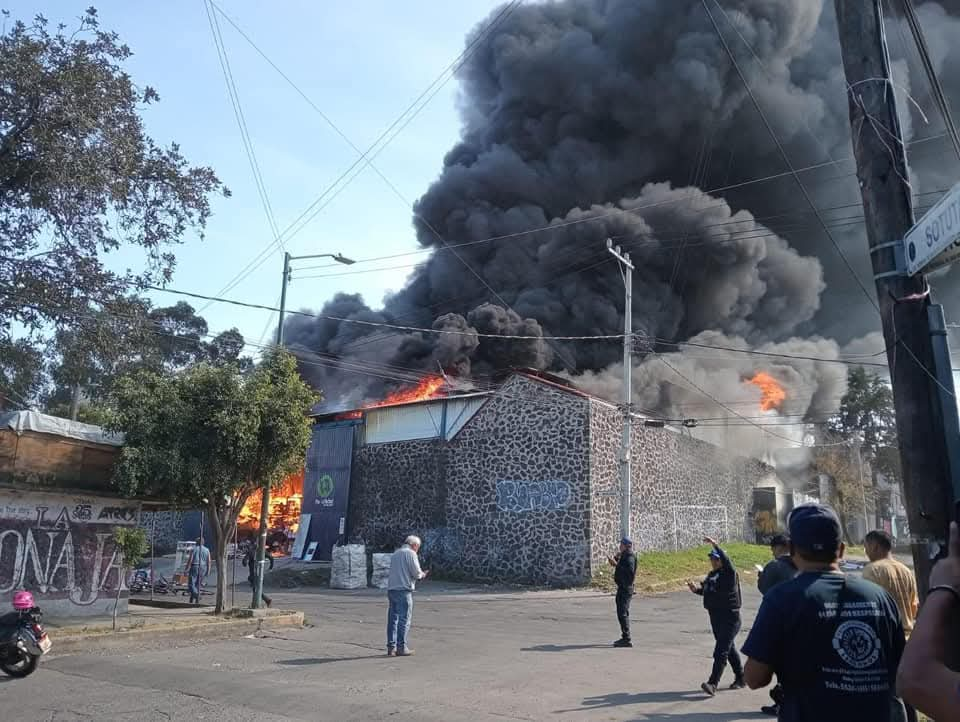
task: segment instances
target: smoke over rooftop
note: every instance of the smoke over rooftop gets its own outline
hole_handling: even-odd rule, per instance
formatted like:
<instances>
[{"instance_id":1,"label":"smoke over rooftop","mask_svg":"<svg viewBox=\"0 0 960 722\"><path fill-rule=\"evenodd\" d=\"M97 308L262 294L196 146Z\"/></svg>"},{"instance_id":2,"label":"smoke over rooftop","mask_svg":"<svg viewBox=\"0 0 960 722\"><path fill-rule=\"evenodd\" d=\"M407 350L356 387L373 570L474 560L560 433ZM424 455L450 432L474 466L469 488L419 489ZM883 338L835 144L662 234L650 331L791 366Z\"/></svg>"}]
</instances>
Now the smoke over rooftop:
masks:
<instances>
[{"instance_id":1,"label":"smoke over rooftop","mask_svg":"<svg viewBox=\"0 0 960 722\"><path fill-rule=\"evenodd\" d=\"M359 363L470 376L522 365L565 372L584 387L614 399L622 352L618 341L495 340L473 334L589 336L623 331L623 290L620 272L604 246L608 236L631 253L635 266L633 310L635 327L657 337L831 358L879 327L879 321L805 203L699 0L566 0L517 7L485 38L459 72L462 139L446 154L438 177L417 202L414 228L419 244L434 250L403 287L374 311L358 296L338 295L321 309L332 316L462 331L465 336L408 333L300 317L290 318L285 334L288 344L322 355L328 366L304 365L303 372L333 402L350 403L381 394L397 381L355 373ZM722 0L709 6L794 168L809 168L799 175L867 287L872 289L850 144L845 85L831 3L820 0ZM757 399L757 389L743 384L744 375L766 369L788 388L787 413L809 418L832 411L846 387L844 365L787 360L772 364L753 357L660 346L674 365L723 400ZM932 124L927 126L905 100L916 55L893 18L890 36L905 131L909 134L913 186L921 206L930 204L954 174L928 92L915 93ZM654 356L639 360L634 388L638 405L665 415L690 416L681 405L707 401ZM938 71L960 62L958 2L925 2L919 10ZM960 107L960 86L943 73L951 102ZM708 415L725 415L715 405Z\"/></svg>"}]
</instances>

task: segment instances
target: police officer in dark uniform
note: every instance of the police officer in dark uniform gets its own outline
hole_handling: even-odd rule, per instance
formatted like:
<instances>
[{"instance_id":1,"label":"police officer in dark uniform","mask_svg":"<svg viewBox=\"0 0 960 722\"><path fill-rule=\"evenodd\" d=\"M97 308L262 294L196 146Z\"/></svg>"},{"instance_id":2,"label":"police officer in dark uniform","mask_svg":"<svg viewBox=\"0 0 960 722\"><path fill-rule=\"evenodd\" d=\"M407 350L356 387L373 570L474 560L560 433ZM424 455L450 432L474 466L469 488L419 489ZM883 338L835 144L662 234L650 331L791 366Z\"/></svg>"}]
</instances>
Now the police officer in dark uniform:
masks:
<instances>
[{"instance_id":1,"label":"police officer in dark uniform","mask_svg":"<svg viewBox=\"0 0 960 722\"><path fill-rule=\"evenodd\" d=\"M608 563L615 568L614 579L617 586L616 599L617 616L621 629L621 638L612 644L616 647L632 647L629 619L629 612L631 600L635 590L634 586L637 567L637 559L632 550L632 541L624 536L620 543L619 553L613 557L608 557Z\"/></svg>"},{"instance_id":2,"label":"police officer in dark uniform","mask_svg":"<svg viewBox=\"0 0 960 722\"><path fill-rule=\"evenodd\" d=\"M789 538L782 534L776 534L771 540L770 545L773 559L767 563L758 577L758 588L761 594L765 596L776 586L795 577L797 573L797 569L790 555L790 545ZM779 705L783 697L782 686L778 683L771 689L770 694L773 704L760 707L761 711L771 716L779 717Z\"/></svg>"},{"instance_id":3,"label":"police officer in dark uniform","mask_svg":"<svg viewBox=\"0 0 960 722\"><path fill-rule=\"evenodd\" d=\"M897 605L887 592L874 583L844 574L838 567L844 551L839 518L830 508L817 504L804 504L793 509L789 522L792 556L800 574L776 586L765 595L743 650L748 658L744 676L751 689L767 686L775 673L784 687L779 712L781 722L904 722L906 711L896 692L895 678L906 641Z\"/></svg>"},{"instance_id":4,"label":"police officer in dark uniform","mask_svg":"<svg viewBox=\"0 0 960 722\"><path fill-rule=\"evenodd\" d=\"M715 642L713 667L708 681L701 685L701 689L710 696L715 696L721 676L728 661L735 676L734 682L730 685L730 689L741 689L745 686L741 661L735 645L735 639L741 628L741 593L739 576L730 559L713 539L707 537L703 540L713 547L708 554L713 569L700 584L688 583L690 591L703 597L703 604L709 615Z\"/></svg>"}]
</instances>

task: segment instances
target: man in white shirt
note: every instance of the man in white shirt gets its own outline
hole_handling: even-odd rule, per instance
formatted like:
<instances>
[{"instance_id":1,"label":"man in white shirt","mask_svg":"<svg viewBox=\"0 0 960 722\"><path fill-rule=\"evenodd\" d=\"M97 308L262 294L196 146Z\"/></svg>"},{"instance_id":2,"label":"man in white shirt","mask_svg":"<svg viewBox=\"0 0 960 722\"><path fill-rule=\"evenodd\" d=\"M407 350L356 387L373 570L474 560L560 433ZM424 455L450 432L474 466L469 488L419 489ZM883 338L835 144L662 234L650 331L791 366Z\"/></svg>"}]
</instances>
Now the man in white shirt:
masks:
<instances>
[{"instance_id":1,"label":"man in white shirt","mask_svg":"<svg viewBox=\"0 0 960 722\"><path fill-rule=\"evenodd\" d=\"M417 581L426 577L429 572L421 569L417 554L421 546L421 539L412 535L407 537L402 547L392 554L388 583L388 594L389 602L387 632L387 656L411 656L414 651L406 644L411 624L413 607L413 593Z\"/></svg>"}]
</instances>

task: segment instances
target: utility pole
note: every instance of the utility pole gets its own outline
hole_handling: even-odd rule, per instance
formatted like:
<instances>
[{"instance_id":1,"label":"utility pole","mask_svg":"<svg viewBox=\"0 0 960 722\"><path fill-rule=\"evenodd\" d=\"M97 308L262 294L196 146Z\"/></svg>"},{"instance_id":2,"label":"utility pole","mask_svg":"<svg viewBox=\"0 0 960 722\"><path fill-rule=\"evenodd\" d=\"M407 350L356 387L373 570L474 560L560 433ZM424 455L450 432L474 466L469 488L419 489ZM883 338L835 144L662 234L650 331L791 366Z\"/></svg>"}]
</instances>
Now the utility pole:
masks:
<instances>
[{"instance_id":1,"label":"utility pole","mask_svg":"<svg viewBox=\"0 0 960 722\"><path fill-rule=\"evenodd\" d=\"M632 414L632 360L633 352L632 319L632 275L634 268L628 253L622 253L620 246L613 247L612 240L607 239L607 249L620 263L625 286L624 340L623 357L623 422L620 467L621 475L621 502L620 515L621 537L630 538L631 520L631 472Z\"/></svg>"},{"instance_id":2,"label":"utility pole","mask_svg":"<svg viewBox=\"0 0 960 722\"><path fill-rule=\"evenodd\" d=\"M908 276L904 270L902 240L914 222L905 151L896 108L880 0L834 0L847 85L854 151L865 216L865 223L892 382L902 468L902 484L907 507L915 572L923 598L934 559L944 546L951 514L950 474L942 428L935 421L938 414L938 394L932 371L935 367L927 316L930 299L927 285L922 275Z\"/></svg>"},{"instance_id":3,"label":"utility pole","mask_svg":"<svg viewBox=\"0 0 960 722\"><path fill-rule=\"evenodd\" d=\"M259 608L262 598L266 550L266 542L268 534L270 494L269 482L264 482L261 491L261 505L255 561L254 586L251 608ZM285 252L283 265L277 339L277 347L283 347L287 289L290 279L291 269L290 265L292 260L331 258L338 263L351 266L355 261L340 254L317 254L301 256L292 256L289 252Z\"/></svg>"}]
</instances>

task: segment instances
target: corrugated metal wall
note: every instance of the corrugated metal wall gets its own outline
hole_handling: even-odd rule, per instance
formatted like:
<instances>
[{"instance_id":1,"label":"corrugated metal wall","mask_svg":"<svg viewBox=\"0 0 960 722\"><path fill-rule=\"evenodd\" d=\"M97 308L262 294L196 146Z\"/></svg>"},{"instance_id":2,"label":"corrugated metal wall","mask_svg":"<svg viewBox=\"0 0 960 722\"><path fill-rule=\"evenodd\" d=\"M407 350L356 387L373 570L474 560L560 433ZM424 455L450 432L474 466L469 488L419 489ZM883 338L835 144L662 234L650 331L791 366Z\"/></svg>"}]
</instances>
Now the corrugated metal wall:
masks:
<instances>
[{"instance_id":1,"label":"corrugated metal wall","mask_svg":"<svg viewBox=\"0 0 960 722\"><path fill-rule=\"evenodd\" d=\"M447 440L451 440L488 399L488 395L459 398L441 399L431 402L371 409L366 412L365 427L365 443L372 444L443 437Z\"/></svg>"}]
</instances>

